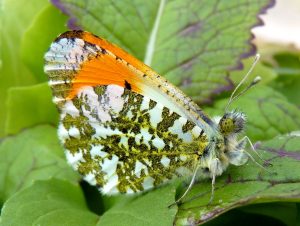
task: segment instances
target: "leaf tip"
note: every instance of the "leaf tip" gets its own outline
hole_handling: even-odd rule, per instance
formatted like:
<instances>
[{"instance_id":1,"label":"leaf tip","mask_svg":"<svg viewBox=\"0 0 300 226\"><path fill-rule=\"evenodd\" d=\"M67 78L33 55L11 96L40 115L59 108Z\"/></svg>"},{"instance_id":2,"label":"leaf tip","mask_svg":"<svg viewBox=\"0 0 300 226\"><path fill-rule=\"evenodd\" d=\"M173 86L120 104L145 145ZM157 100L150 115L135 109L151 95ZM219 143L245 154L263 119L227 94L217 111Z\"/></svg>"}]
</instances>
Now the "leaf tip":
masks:
<instances>
[{"instance_id":1,"label":"leaf tip","mask_svg":"<svg viewBox=\"0 0 300 226\"><path fill-rule=\"evenodd\" d=\"M229 71L238 70L242 70L243 68L242 59L255 55L257 51L256 51L257 49L255 45L252 42L255 37L251 30L250 34L250 38L247 41L247 42L249 46L249 50L239 55L237 62L234 66L230 66L228 69ZM256 16L257 20L255 21L257 21L254 25L249 28L251 29L255 28L253 27L263 26L264 24L263 20L260 17L260 15L266 14L267 11L275 5L276 1L277 0L270 0L265 4L267 5L263 6L257 14Z\"/></svg>"}]
</instances>

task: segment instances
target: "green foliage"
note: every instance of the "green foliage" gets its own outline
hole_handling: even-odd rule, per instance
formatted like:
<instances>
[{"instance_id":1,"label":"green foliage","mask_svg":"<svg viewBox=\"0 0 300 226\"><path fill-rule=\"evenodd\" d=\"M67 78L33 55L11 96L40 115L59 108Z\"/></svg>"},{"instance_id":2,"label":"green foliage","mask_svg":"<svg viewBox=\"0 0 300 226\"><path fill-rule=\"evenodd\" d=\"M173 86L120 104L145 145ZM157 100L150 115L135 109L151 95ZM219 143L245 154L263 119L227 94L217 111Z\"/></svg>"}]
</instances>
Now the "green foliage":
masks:
<instances>
[{"instance_id":1,"label":"green foliage","mask_svg":"<svg viewBox=\"0 0 300 226\"><path fill-rule=\"evenodd\" d=\"M78 181L78 176L68 165L65 160L63 151L57 139L56 128L51 126L43 125L22 132L15 136L8 137L2 140L0 144L0 200L4 201L16 192L31 185L35 180L47 180L51 178L58 178L67 180L74 183Z\"/></svg>"},{"instance_id":2,"label":"green foliage","mask_svg":"<svg viewBox=\"0 0 300 226\"><path fill-rule=\"evenodd\" d=\"M51 179L46 181L37 181L31 186L17 193L8 200L3 207L1 219L0 223L3 225L17 226L22 225L31 225L35 226L42 225L68 225L72 226L79 225L85 226L94 225L99 220L99 216L88 211L82 192L79 186L66 181Z\"/></svg>"},{"instance_id":3,"label":"green foliage","mask_svg":"<svg viewBox=\"0 0 300 226\"><path fill-rule=\"evenodd\" d=\"M14 134L18 132L23 128L24 128L43 123L50 123L56 126L58 119L58 113L56 108L51 102L52 95L50 89L46 83L39 83L41 84L31 86L21 87L13 87L8 90L7 105L6 131L6 133L10 134ZM22 112L22 117L19 117L20 112Z\"/></svg>"},{"instance_id":4,"label":"green foliage","mask_svg":"<svg viewBox=\"0 0 300 226\"><path fill-rule=\"evenodd\" d=\"M279 53L274 56L274 58L277 64L274 69L279 74L278 78L271 83L271 87L272 86L279 91L285 95L289 100L291 102L295 104L299 107L300 105L299 91L300 83L300 54L283 53Z\"/></svg>"},{"instance_id":5,"label":"green foliage","mask_svg":"<svg viewBox=\"0 0 300 226\"><path fill-rule=\"evenodd\" d=\"M169 205L174 202L175 193L176 189L175 189L174 185L169 185L153 191L140 196L134 197L129 197L117 202L114 206L104 213L100 222L96 225L103 226L119 225L126 226L137 225L141 226L172 225L175 216L177 211L177 207L171 208L165 208Z\"/></svg>"},{"instance_id":6,"label":"green foliage","mask_svg":"<svg viewBox=\"0 0 300 226\"><path fill-rule=\"evenodd\" d=\"M32 0L28 8L28 1L2 0L1 17L4 23L1 28L0 101L1 105L0 118L0 136L4 137L0 144L0 203L4 205L1 212L0 225L166 225L194 225L205 222L209 225L225 225L244 224L248 222L269 225L284 225L292 226L299 222L300 176L300 140L299 135L300 119L298 90L300 86L299 54L292 53L279 53L274 56L274 65L259 63L252 76L260 75L263 79L262 83L233 103L230 109L238 108L247 114L248 120L246 134L251 138L263 158L273 165L263 170L251 161L240 167L231 166L223 175L217 178L215 199L211 205L207 206L211 190L211 180L197 182L182 204L167 208L185 190L186 186L176 186L181 180L138 195L109 197L87 192L84 187L78 184L79 177L67 164L56 134L58 114L51 100L50 91L45 82L47 77L43 74L43 55L55 37L67 29L65 25L67 17L47 1ZM159 0L147 1L138 0L128 1L113 1L53 0L56 6L65 13L69 15L71 27L78 26L114 42L151 66L188 94L198 103L214 103L204 109L212 116L222 115L228 99L228 92L246 73L253 59L243 60L244 70L235 72L231 69L238 68L243 57L255 53L249 43L251 37L250 28L259 23L257 16L272 2L268 0L250 2L245 0L223 1L210 0L202 1ZM249 152L262 164L263 164L249 148ZM220 215L212 221L206 222Z\"/></svg>"},{"instance_id":7,"label":"green foliage","mask_svg":"<svg viewBox=\"0 0 300 226\"><path fill-rule=\"evenodd\" d=\"M44 61L43 57L54 37L66 30L65 25L66 16L60 12L51 5L47 4L36 16L24 34L23 38L20 52L21 54L21 58L28 67L32 72L38 82L42 82L47 80L43 72L43 67ZM34 49L34 54L32 53Z\"/></svg>"},{"instance_id":8,"label":"green foliage","mask_svg":"<svg viewBox=\"0 0 300 226\"><path fill-rule=\"evenodd\" d=\"M59 12L46 0L31 0L29 4L27 0L2 0L2 10L0 13L1 18L0 35L1 42L0 67L0 103L2 104L0 114L0 137L11 133L10 128L6 128L8 115L6 107L9 90L11 87L33 85L46 80L46 78L43 74L43 55L53 38L66 29L64 25L66 21L66 17ZM54 21L56 24L52 25Z\"/></svg>"}]
</instances>

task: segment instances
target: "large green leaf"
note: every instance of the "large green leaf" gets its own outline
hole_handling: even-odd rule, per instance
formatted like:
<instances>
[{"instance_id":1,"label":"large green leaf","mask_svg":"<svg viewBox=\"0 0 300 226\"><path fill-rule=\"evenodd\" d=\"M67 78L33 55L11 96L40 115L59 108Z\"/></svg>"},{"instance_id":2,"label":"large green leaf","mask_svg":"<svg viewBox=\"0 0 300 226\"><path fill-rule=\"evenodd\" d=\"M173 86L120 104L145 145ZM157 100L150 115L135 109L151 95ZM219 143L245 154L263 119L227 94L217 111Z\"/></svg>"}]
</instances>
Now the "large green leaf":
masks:
<instances>
[{"instance_id":1,"label":"large green leaf","mask_svg":"<svg viewBox=\"0 0 300 226\"><path fill-rule=\"evenodd\" d=\"M62 225L75 226L88 226L95 225L99 218L98 216L87 209L84 198L79 186L70 183L70 182L54 179L46 181L39 181L35 183L30 187L17 193L6 202L3 208L0 220L0 224L4 226L5 225L13 226L28 225L34 226L43 225L64 226Z\"/></svg>"},{"instance_id":2,"label":"large green leaf","mask_svg":"<svg viewBox=\"0 0 300 226\"><path fill-rule=\"evenodd\" d=\"M27 127L31 127L38 124L46 123L50 123L56 125L59 118L57 109L54 105L51 100L52 96L50 89L46 83L36 85L23 87L13 87L9 89L7 101L7 116L6 120L5 129L6 134L14 134L18 132L22 129Z\"/></svg>"},{"instance_id":3,"label":"large green leaf","mask_svg":"<svg viewBox=\"0 0 300 226\"><path fill-rule=\"evenodd\" d=\"M196 225L207 221L233 208L254 203L259 203L279 201L291 201L295 202L300 201L300 148L300 139L299 132L295 132L294 135L290 135L280 136L257 145L258 151L266 161L268 163L272 164L272 166L267 167L267 171L260 168L252 162L247 163L246 165L237 167L231 166L221 177L217 178L217 182L214 200L211 205L207 205L210 198L211 185L210 182L201 182L194 186L183 204L179 206L179 210L176 221L178 225Z\"/></svg>"},{"instance_id":4,"label":"large green leaf","mask_svg":"<svg viewBox=\"0 0 300 226\"><path fill-rule=\"evenodd\" d=\"M300 112L297 107L287 101L286 97L269 87L263 85L259 85L251 90L246 94L233 103L229 109L237 109L245 113L247 117L246 135L250 137L252 141L265 140L270 139L279 134L284 134L294 130L300 130ZM213 108L207 108L206 111L210 113L211 116L223 115L225 107L229 99L224 99L216 102Z\"/></svg>"},{"instance_id":5,"label":"large green leaf","mask_svg":"<svg viewBox=\"0 0 300 226\"><path fill-rule=\"evenodd\" d=\"M45 126L40 126L30 129L28 129L15 136L8 137L2 140L0 144L0 197L1 203L13 194L21 189L30 185L37 180L47 180L54 177L64 179L74 183L78 180L78 176L68 165L65 159L63 150L57 139L56 129L50 126L43 125Z\"/></svg>"},{"instance_id":6,"label":"large green leaf","mask_svg":"<svg viewBox=\"0 0 300 226\"><path fill-rule=\"evenodd\" d=\"M274 2L270 0L255 1L241 0L228 1L206 0L199 1L163 0L144 1L140 0L128 1L118 1L106 0L102 1L68 0L51 0L55 5L71 17L71 25L76 25L103 37L119 45L144 62L165 76L189 95L199 102L209 101L211 96L232 88L232 83L226 75L227 71L241 66L240 62L241 58L254 53L254 48L250 43L251 36L250 28L260 23L257 16Z\"/></svg>"}]
</instances>

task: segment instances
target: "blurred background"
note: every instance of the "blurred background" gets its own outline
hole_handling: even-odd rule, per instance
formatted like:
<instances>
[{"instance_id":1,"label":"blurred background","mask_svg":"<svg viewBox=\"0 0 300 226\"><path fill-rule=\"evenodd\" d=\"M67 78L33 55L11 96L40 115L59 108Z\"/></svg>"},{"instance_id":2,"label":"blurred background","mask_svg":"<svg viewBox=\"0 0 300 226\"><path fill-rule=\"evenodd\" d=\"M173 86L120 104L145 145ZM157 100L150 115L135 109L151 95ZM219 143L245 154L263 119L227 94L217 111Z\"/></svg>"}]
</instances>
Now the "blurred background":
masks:
<instances>
[{"instance_id":1,"label":"blurred background","mask_svg":"<svg viewBox=\"0 0 300 226\"><path fill-rule=\"evenodd\" d=\"M78 175L73 173L65 163L64 152L55 136L59 117L56 107L51 102L52 95L47 83L47 78L43 71L44 62L43 57L51 42L61 33L70 29L82 28L102 36L118 44L142 60L144 52L138 51L146 46L139 39L148 38L140 30L141 35L135 40L130 32L124 32L126 26L120 25L116 18L128 18L129 23L151 17L151 13L140 15L139 19L122 15L123 10L127 11L126 4L137 3L140 1L122 1L124 5L119 14L106 13L113 8L109 0L97 1L54 0L50 2L46 0L0 0L0 167L0 205L7 206L2 225L19 225L7 223L7 219L13 219L15 210L8 201L24 188L29 188L35 180L47 180L51 178L72 178L72 183L78 185ZM249 124L247 134L254 142L266 141L279 135L300 132L300 4L300 0L277 0L275 5L264 14L259 16L264 22L264 26L256 26L252 30L255 37L252 41L262 57L253 73L252 78L259 74L263 79L262 84L246 96L237 101L234 107L243 109L248 115ZM174 53L179 49L172 49L167 56L162 54L164 45L152 63L153 68L162 73L196 101L211 115L222 114L224 107L233 88L247 72L252 63L255 51L248 43L251 28L256 24L255 17L259 10L249 7L243 13L253 10L254 13L247 17L238 18L238 10L222 16L230 21L251 20L245 30L239 30L233 26L224 42L212 43L220 49L225 46L242 40L241 49L245 50L245 56L239 48L222 52L207 52L208 58L199 58L195 67L192 61L187 63L179 70L168 70L164 67L172 61L176 67L180 59L181 55L185 56L196 50L202 44L195 41L196 48L185 47L185 40L193 42L186 37L179 37L177 41L183 53L178 56ZM277 198L275 203L251 205L232 210L209 222L205 225L251 225L255 224L300 226L299 193L288 200ZM81 183L86 201L96 218L106 210L103 206L110 202L97 195L95 189ZM98 2L108 6L106 11L101 8L94 8L99 14L88 17L92 13L88 12L87 2L92 4ZM161 39L171 39L170 35L173 27L181 23L173 20L174 24L166 27ZM40 125L50 125L50 129L44 127L33 135L29 134L22 138L25 132ZM193 30L202 29L202 24L193 24L181 32L181 36ZM299 183L297 163L294 172L288 170L296 187ZM108 24L116 24L115 29L98 29L106 26L101 23L107 19ZM151 6L152 1L146 1L138 5L144 10ZM52 164L52 168L40 174L36 172ZM299 146L295 145L292 149L298 152L294 155L299 158ZM245 1L249 5L259 5L259 1ZM102 211L92 201L102 202ZM236 3L240 1L224 1L223 5ZM215 24L221 26L223 21L219 17ZM214 1L190 1L194 3L208 3ZM227 64L239 70L233 70L221 64ZM38 162L38 167L32 170L33 163ZM122 37L118 39L118 31L122 31ZM22 218L28 213L20 211ZM26 144L32 139L37 143ZM179 15L183 7L177 7ZM181 4L185 6L185 1L176 1ZM24 146L29 153L22 152ZM145 31L148 25L145 19ZM216 70L209 70L216 65ZM40 154L47 150L47 155ZM299 192L298 186L293 191ZM264 0L271 5L272 1ZM38 147L38 151L31 147ZM210 61L216 64L209 65ZM165 20L169 23L169 17ZM240 65L240 59L244 66ZM190 11L195 7L191 6Z\"/></svg>"}]
</instances>

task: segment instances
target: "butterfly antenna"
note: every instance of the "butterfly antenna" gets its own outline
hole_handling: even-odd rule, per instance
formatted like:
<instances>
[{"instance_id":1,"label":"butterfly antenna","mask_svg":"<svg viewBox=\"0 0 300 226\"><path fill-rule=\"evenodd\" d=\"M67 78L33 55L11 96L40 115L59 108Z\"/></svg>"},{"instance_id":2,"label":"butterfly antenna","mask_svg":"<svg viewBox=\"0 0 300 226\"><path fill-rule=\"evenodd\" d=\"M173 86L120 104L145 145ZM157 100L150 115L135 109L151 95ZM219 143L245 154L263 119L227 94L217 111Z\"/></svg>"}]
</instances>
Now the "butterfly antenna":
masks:
<instances>
[{"instance_id":1,"label":"butterfly antenna","mask_svg":"<svg viewBox=\"0 0 300 226\"><path fill-rule=\"evenodd\" d=\"M258 83L261 79L261 77L257 76L247 87L235 96L235 94L242 84L245 83L245 82L253 70L260 58L260 54L256 54L254 61L251 66L248 72L247 73L239 83L236 87L232 93L228 102L225 108L225 113L232 102L243 94L252 87Z\"/></svg>"}]
</instances>

